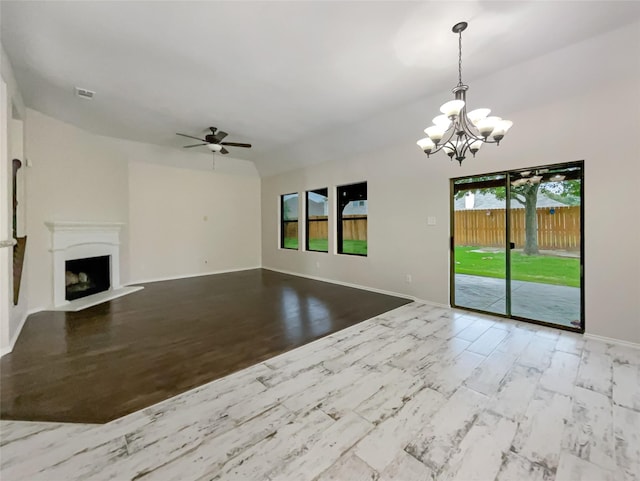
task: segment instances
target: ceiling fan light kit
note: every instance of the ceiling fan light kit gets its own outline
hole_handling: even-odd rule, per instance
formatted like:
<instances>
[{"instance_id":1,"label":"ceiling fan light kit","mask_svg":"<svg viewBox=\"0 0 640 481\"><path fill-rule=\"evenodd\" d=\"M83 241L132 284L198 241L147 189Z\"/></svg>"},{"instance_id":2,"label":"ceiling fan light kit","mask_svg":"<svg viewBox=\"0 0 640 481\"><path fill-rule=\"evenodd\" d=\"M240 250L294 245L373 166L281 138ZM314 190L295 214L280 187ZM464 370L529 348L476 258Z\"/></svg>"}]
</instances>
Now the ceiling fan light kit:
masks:
<instances>
[{"instance_id":1,"label":"ceiling fan light kit","mask_svg":"<svg viewBox=\"0 0 640 481\"><path fill-rule=\"evenodd\" d=\"M474 157L484 143L494 143L498 145L513 124L511 121L494 116L489 116L491 110L487 108L480 108L467 112L466 93L469 87L462 83L462 33L468 26L467 22L460 22L453 26L452 31L458 35L459 56L458 69L458 84L453 88L454 99L443 104L440 108L442 114L433 119L433 125L425 129L426 137L417 141L418 145L428 157L432 154L443 150L453 161L454 157L461 165L469 151Z\"/></svg>"}]
</instances>

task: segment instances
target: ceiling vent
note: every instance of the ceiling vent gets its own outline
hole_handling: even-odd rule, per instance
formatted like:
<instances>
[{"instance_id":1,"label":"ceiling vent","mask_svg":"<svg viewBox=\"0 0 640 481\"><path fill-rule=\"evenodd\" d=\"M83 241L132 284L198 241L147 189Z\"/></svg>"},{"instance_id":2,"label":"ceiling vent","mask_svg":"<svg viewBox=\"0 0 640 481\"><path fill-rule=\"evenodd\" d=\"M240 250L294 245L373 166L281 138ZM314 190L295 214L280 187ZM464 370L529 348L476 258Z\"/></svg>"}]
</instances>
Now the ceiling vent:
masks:
<instances>
[{"instance_id":1,"label":"ceiling vent","mask_svg":"<svg viewBox=\"0 0 640 481\"><path fill-rule=\"evenodd\" d=\"M94 98L95 92L90 90L78 87L75 87L75 92L77 97L88 100L92 100Z\"/></svg>"}]
</instances>

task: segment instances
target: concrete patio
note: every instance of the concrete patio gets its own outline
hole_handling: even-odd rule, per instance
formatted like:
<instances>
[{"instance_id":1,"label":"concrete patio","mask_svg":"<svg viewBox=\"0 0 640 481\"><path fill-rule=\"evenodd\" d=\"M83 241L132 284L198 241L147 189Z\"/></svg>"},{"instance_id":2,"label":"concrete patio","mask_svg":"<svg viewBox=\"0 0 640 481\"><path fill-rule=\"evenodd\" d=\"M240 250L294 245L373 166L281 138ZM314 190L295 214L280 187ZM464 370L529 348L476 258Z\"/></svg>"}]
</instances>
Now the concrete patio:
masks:
<instances>
[{"instance_id":1,"label":"concrete patio","mask_svg":"<svg viewBox=\"0 0 640 481\"><path fill-rule=\"evenodd\" d=\"M570 321L580 321L580 288L513 280L511 301L512 305L512 315L546 322L575 327ZM460 307L466 307L505 315L506 309L506 285L504 279L493 278L460 274L455 274L455 304Z\"/></svg>"}]
</instances>

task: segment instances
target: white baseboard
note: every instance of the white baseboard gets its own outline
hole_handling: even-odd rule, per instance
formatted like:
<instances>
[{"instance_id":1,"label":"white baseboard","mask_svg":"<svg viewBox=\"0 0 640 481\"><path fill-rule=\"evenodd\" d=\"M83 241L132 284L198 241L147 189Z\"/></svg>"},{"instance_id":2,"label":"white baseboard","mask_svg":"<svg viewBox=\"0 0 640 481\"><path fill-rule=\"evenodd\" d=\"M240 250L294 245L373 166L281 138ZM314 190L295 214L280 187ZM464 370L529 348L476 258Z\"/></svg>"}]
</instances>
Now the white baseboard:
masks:
<instances>
[{"instance_id":1,"label":"white baseboard","mask_svg":"<svg viewBox=\"0 0 640 481\"><path fill-rule=\"evenodd\" d=\"M449 308L450 306L426 300L420 299L410 295L376 288L352 283L345 282L333 279L316 276L290 271L288 271L271 267L264 266L261 268L285 274L286 274L334 284L345 286L373 292L387 295L409 299L413 301L430 305L437 307Z\"/></svg>"},{"instance_id":2,"label":"white baseboard","mask_svg":"<svg viewBox=\"0 0 640 481\"><path fill-rule=\"evenodd\" d=\"M592 334L586 333L584 335L585 338L599 341L604 342L609 344L613 344L636 349L640 349L640 344L622 340Z\"/></svg>"},{"instance_id":3,"label":"white baseboard","mask_svg":"<svg viewBox=\"0 0 640 481\"><path fill-rule=\"evenodd\" d=\"M31 313L30 311L25 313L16 330L11 338L8 346L4 348L0 349L0 357L1 357L13 351L13 349L18 338L27 319Z\"/></svg>"},{"instance_id":4,"label":"white baseboard","mask_svg":"<svg viewBox=\"0 0 640 481\"><path fill-rule=\"evenodd\" d=\"M171 276L152 278L128 281L126 285L149 283L189 278L220 274L238 272L257 269L261 269L261 266L254 266L252 267L247 267L235 269L218 270L201 273L186 274Z\"/></svg>"}]
</instances>

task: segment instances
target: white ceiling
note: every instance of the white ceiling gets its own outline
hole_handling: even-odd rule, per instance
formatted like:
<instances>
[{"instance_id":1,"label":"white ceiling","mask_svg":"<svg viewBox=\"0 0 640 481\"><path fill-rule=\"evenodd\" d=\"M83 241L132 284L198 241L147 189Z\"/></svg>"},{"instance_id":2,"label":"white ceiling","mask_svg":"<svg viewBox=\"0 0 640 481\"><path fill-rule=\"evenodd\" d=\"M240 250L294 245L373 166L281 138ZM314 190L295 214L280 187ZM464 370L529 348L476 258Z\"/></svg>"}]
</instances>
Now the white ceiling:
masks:
<instances>
[{"instance_id":1,"label":"white ceiling","mask_svg":"<svg viewBox=\"0 0 640 481\"><path fill-rule=\"evenodd\" d=\"M1 1L2 43L11 61L27 106L62 120L103 135L180 148L188 143L174 133L199 134L210 124L229 132L228 141L251 142L254 149L233 149L232 157L254 161L263 176L311 163L345 156L384 136L378 129L361 129L349 136L350 129L372 118L384 118L384 113L453 87L457 81L457 39L450 29L453 24L464 19L471 25L463 35L463 80L468 82L640 19L640 3L603 1L503 2L470 1L460 2L343 1L285 2L189 2L175 1L115 2ZM74 97L74 85L98 92L93 102ZM425 117L424 127L437 112L438 104ZM523 87L537 79L523 79Z\"/></svg>"}]
</instances>

